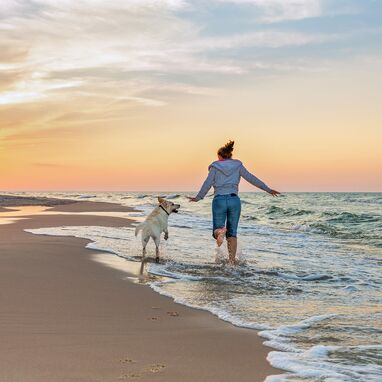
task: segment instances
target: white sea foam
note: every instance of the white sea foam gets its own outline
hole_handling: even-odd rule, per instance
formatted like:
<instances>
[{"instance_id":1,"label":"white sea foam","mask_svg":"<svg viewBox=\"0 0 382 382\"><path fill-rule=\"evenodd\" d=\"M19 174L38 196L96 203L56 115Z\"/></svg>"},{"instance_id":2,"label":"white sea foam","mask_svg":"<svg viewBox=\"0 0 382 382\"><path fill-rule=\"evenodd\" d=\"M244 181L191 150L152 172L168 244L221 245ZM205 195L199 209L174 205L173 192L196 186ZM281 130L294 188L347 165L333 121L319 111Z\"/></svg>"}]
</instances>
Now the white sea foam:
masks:
<instances>
[{"instance_id":1,"label":"white sea foam","mask_svg":"<svg viewBox=\"0 0 382 382\"><path fill-rule=\"evenodd\" d=\"M331 360L329 354L337 351L348 351L351 349L334 346L329 346L317 345L304 352L281 352L273 351L269 353L267 358L270 363L275 367L283 369L305 378L315 378L326 382L331 381L357 381L380 382L382 373L382 367L378 365L368 364L362 365L342 364ZM362 346L355 346L353 349L364 350Z\"/></svg>"},{"instance_id":2,"label":"white sea foam","mask_svg":"<svg viewBox=\"0 0 382 382\"><path fill-rule=\"evenodd\" d=\"M260 336L267 339L264 344L275 349L285 352L301 353L302 351L290 342L290 336L306 329L318 322L329 319L337 315L331 314L333 315L323 315L311 317L300 322L292 325L288 325L280 326L276 329L264 330L259 332Z\"/></svg>"},{"instance_id":3,"label":"white sea foam","mask_svg":"<svg viewBox=\"0 0 382 382\"><path fill-rule=\"evenodd\" d=\"M220 319L227 322L231 323L236 326L246 328L252 329L259 330L269 329L269 326L250 322L246 322L236 317L224 310L215 307L193 304L189 303L186 299L180 297L176 297L172 294L163 289L163 284L173 281L166 281L164 282L154 282L150 283L151 288L160 294L171 298L177 303L193 308L207 311L218 317Z\"/></svg>"},{"instance_id":4,"label":"white sea foam","mask_svg":"<svg viewBox=\"0 0 382 382\"><path fill-rule=\"evenodd\" d=\"M113 249L109 247L100 246L100 245L95 242L91 242L86 245L86 248L91 249L97 250L100 251L108 252L113 254L118 255L118 253Z\"/></svg>"},{"instance_id":5,"label":"white sea foam","mask_svg":"<svg viewBox=\"0 0 382 382\"><path fill-rule=\"evenodd\" d=\"M328 314L324 315L319 315L307 318L295 324L291 325L284 325L279 327L271 333L274 335L276 333L280 336L286 336L297 333L312 326L314 324L318 322L330 319L337 316L337 314ZM269 334L268 332L260 332L259 334L267 339Z\"/></svg>"},{"instance_id":6,"label":"white sea foam","mask_svg":"<svg viewBox=\"0 0 382 382\"><path fill-rule=\"evenodd\" d=\"M159 264L150 264L149 271L149 273L154 275L166 277L169 277L173 279L179 279L183 281L196 281L204 279L202 278L204 277L190 276L185 274L181 274L169 271Z\"/></svg>"},{"instance_id":7,"label":"white sea foam","mask_svg":"<svg viewBox=\"0 0 382 382\"><path fill-rule=\"evenodd\" d=\"M291 226L292 230L306 232L311 230L311 227L309 225L305 224L296 224Z\"/></svg>"},{"instance_id":8,"label":"white sea foam","mask_svg":"<svg viewBox=\"0 0 382 382\"><path fill-rule=\"evenodd\" d=\"M293 274L288 274L280 272L278 272L278 274L279 276L287 279L305 281L314 281L327 280L332 278L331 276L324 274L316 273L318 274L309 274L304 276L300 276Z\"/></svg>"},{"instance_id":9,"label":"white sea foam","mask_svg":"<svg viewBox=\"0 0 382 382\"><path fill-rule=\"evenodd\" d=\"M278 375L272 375L265 378L264 382L283 382L287 381L288 375L289 374L282 374Z\"/></svg>"},{"instance_id":10,"label":"white sea foam","mask_svg":"<svg viewBox=\"0 0 382 382\"><path fill-rule=\"evenodd\" d=\"M219 247L215 246L215 263L218 264L223 264L223 265L228 263L229 254L226 240L224 240L223 244ZM246 263L246 259L245 255L242 250L241 246L238 243L236 255L237 264L239 265L243 265Z\"/></svg>"}]
</instances>

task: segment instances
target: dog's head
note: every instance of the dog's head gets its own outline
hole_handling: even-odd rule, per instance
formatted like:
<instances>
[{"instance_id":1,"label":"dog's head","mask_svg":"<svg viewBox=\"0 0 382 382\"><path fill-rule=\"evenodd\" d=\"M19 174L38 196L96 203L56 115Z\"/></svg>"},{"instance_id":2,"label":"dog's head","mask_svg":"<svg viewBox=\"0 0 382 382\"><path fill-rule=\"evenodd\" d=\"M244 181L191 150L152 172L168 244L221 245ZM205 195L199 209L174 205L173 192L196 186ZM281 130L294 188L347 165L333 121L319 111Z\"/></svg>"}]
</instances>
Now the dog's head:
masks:
<instances>
[{"instance_id":1,"label":"dog's head","mask_svg":"<svg viewBox=\"0 0 382 382\"><path fill-rule=\"evenodd\" d=\"M178 213L178 208L179 210L180 206L179 204L174 204L174 203L164 199L165 198L158 197L158 201L161 206L166 210L168 214L174 213Z\"/></svg>"}]
</instances>

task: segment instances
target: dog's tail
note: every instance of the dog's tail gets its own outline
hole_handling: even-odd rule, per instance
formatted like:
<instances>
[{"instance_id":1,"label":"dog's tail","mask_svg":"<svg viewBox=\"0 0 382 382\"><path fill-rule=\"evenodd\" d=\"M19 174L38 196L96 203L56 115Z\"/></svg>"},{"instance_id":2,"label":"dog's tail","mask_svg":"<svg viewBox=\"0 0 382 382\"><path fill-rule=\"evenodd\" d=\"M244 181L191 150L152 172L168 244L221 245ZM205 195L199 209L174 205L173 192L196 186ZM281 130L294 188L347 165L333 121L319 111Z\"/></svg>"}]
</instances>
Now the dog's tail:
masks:
<instances>
[{"instance_id":1,"label":"dog's tail","mask_svg":"<svg viewBox=\"0 0 382 382\"><path fill-rule=\"evenodd\" d=\"M143 223L138 224L135 228L135 236L137 236L140 230L141 231L143 228Z\"/></svg>"}]
</instances>

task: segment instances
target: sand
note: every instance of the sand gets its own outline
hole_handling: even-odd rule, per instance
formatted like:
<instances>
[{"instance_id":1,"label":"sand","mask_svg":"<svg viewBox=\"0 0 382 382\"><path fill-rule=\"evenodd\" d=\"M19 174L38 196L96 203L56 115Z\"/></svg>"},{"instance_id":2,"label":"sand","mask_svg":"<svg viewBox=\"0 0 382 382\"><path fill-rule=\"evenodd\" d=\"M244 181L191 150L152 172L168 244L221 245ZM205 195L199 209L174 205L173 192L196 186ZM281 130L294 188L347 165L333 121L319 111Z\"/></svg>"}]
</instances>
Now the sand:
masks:
<instances>
[{"instance_id":1,"label":"sand","mask_svg":"<svg viewBox=\"0 0 382 382\"><path fill-rule=\"evenodd\" d=\"M128 208L106 203L80 202L54 206L50 211L69 212L73 214L49 214L36 210L27 219L17 220L10 224L0 225L0 294L1 298L0 331L0 380L5 382L108 381L164 381L168 382L215 381L263 381L267 375L282 373L267 363L266 356L270 349L264 346L256 331L236 327L219 319L207 312L189 308L175 303L169 298L159 295L147 286L129 281L126 271L103 265L93 259L98 256L111 259L116 256L85 248L88 240L76 238L33 235L23 229L68 225L130 226L131 221L122 217L116 217L75 214L88 211L95 213L102 211L128 211Z\"/></svg>"}]
</instances>

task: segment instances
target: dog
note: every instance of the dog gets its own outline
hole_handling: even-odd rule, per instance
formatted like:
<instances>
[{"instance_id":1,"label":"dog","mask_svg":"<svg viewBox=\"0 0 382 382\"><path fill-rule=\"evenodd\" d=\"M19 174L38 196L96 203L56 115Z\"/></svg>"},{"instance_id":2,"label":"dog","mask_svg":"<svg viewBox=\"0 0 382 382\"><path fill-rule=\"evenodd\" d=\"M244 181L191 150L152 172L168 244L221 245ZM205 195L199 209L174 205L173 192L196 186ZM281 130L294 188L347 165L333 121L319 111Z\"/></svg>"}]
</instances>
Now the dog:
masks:
<instances>
[{"instance_id":1,"label":"dog","mask_svg":"<svg viewBox=\"0 0 382 382\"><path fill-rule=\"evenodd\" d=\"M179 204L175 204L160 197L158 197L159 204L147 217L144 222L136 226L135 233L136 237L140 231L142 231L141 235L142 247L142 258L144 258L146 254L146 247L151 237L155 243L156 249L156 263L159 263L159 255L160 257L159 248L160 240L162 232L164 232L164 239L168 240L169 236L168 229L168 218L171 213L177 213L180 206Z\"/></svg>"}]
</instances>

